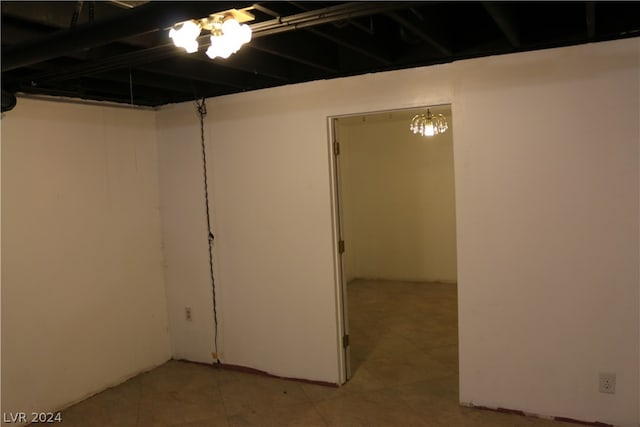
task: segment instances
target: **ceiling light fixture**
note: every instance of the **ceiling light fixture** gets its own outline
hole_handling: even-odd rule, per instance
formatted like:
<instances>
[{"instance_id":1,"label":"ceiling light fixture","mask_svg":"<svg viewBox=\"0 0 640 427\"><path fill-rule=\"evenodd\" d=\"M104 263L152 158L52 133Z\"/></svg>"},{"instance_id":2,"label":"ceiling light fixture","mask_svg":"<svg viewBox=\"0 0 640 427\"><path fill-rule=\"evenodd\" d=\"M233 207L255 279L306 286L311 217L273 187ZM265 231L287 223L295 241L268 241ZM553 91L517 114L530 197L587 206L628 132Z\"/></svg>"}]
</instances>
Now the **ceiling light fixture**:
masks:
<instances>
[{"instance_id":1,"label":"ceiling light fixture","mask_svg":"<svg viewBox=\"0 0 640 427\"><path fill-rule=\"evenodd\" d=\"M210 45L205 54L212 59L217 57L226 58L239 50L241 46L250 41L252 36L252 31L249 25L242 23L256 18L245 9L239 10L231 9L223 12L212 14L208 17L198 20L191 20L175 24L169 32L169 36L177 47L184 48L187 53L195 53L198 49L198 38L202 30L211 31Z\"/></svg>"},{"instance_id":2,"label":"ceiling light fixture","mask_svg":"<svg viewBox=\"0 0 640 427\"><path fill-rule=\"evenodd\" d=\"M426 116L422 114L415 115L411 120L410 129L414 134L419 134L423 136L433 136L437 134L443 133L449 128L445 117L441 114L432 115L428 108Z\"/></svg>"}]
</instances>

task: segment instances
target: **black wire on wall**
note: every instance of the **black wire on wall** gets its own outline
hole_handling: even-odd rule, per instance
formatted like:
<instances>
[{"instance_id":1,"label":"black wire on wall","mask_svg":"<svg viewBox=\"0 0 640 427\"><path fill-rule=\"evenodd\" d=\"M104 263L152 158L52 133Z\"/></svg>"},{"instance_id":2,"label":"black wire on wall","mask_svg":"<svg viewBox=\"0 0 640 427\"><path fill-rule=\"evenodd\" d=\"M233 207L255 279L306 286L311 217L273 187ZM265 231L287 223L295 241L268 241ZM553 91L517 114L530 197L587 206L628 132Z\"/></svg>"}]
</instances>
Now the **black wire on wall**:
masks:
<instances>
[{"instance_id":1,"label":"black wire on wall","mask_svg":"<svg viewBox=\"0 0 640 427\"><path fill-rule=\"evenodd\" d=\"M216 362L220 363L218 351L218 325L215 283L213 265L213 251L214 235L211 229L211 225L209 203L208 176L207 169L207 162L204 131L204 119L207 113L206 104L204 97L201 101L196 101L198 114L200 119L201 143L203 167L204 188L207 226L208 233L207 237L208 241L209 267L213 301L214 333L214 346Z\"/></svg>"}]
</instances>

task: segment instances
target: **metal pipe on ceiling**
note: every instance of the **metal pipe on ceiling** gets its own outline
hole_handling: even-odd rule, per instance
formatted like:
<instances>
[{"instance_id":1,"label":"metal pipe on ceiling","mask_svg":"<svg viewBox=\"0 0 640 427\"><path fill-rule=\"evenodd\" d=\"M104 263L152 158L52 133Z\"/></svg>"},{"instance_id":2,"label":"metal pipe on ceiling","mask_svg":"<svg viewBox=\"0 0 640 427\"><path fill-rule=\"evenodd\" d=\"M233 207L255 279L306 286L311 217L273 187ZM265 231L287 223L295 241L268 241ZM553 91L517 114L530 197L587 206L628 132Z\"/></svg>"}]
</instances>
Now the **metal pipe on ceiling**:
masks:
<instances>
[{"instance_id":1,"label":"metal pipe on ceiling","mask_svg":"<svg viewBox=\"0 0 640 427\"><path fill-rule=\"evenodd\" d=\"M272 10L267 8L259 3L255 3L252 7L256 10L276 18L281 16L280 14Z\"/></svg>"},{"instance_id":2,"label":"metal pipe on ceiling","mask_svg":"<svg viewBox=\"0 0 640 427\"><path fill-rule=\"evenodd\" d=\"M313 26L380 13L398 9L406 8L412 2L377 2L352 2L317 10L310 11L286 17L279 18L251 25L254 37L258 37L276 34L284 32L306 28Z\"/></svg>"},{"instance_id":3,"label":"metal pipe on ceiling","mask_svg":"<svg viewBox=\"0 0 640 427\"><path fill-rule=\"evenodd\" d=\"M279 25L290 25L297 23L305 22L327 17L333 17L345 14L351 11L364 10L370 9L377 2L367 1L360 2L356 1L352 2L342 3L324 8L311 10L283 17L279 17L275 19L252 24L251 26L254 33L258 33L263 29L269 29Z\"/></svg>"},{"instance_id":4,"label":"metal pipe on ceiling","mask_svg":"<svg viewBox=\"0 0 640 427\"><path fill-rule=\"evenodd\" d=\"M115 0L108 0L109 2L119 7L126 9L131 9L135 7L134 5L125 1Z\"/></svg>"}]
</instances>

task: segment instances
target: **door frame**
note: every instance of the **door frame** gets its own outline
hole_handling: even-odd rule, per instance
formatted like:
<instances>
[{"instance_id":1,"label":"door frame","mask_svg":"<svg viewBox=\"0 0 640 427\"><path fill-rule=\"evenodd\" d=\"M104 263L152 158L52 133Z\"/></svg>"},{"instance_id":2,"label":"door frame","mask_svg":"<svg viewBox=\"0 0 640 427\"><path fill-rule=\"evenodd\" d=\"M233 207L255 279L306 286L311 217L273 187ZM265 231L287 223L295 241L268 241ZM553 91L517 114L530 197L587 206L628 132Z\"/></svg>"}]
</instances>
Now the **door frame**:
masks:
<instances>
[{"instance_id":1,"label":"door frame","mask_svg":"<svg viewBox=\"0 0 640 427\"><path fill-rule=\"evenodd\" d=\"M347 289L344 271L344 252L340 250L340 242L344 242L340 174L339 145L341 141L338 132L338 120L344 118L422 109L444 106L449 106L453 114L453 102L445 102L441 103L363 112L333 115L327 117L327 138L329 158L330 192L332 227L332 239L336 304L337 327L336 334L338 354L339 384L345 384L351 377L351 363L350 354ZM456 237L456 247L458 242Z\"/></svg>"},{"instance_id":2,"label":"door frame","mask_svg":"<svg viewBox=\"0 0 640 427\"><path fill-rule=\"evenodd\" d=\"M339 147L338 122L339 118L347 116L331 116L327 118L328 133L328 144L330 180L331 211L332 223L332 238L336 305L337 327L336 333L338 353L339 377L339 384L343 384L348 381L351 375L350 351L348 339L349 327L348 318L346 286L344 273L343 254L340 249L340 242L343 238L343 232L339 174L340 176L339 161Z\"/></svg>"}]
</instances>

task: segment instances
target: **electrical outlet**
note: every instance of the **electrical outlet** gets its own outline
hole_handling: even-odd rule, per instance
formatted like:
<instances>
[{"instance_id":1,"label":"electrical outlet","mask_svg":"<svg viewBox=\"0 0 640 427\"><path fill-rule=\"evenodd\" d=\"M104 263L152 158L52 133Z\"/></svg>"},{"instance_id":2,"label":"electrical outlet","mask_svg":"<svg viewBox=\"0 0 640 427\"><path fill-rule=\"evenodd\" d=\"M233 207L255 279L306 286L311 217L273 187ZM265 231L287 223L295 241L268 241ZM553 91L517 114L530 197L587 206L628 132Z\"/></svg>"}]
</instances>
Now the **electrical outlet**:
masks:
<instances>
[{"instance_id":1,"label":"electrical outlet","mask_svg":"<svg viewBox=\"0 0 640 427\"><path fill-rule=\"evenodd\" d=\"M616 373L599 373L599 392L604 393L614 394L616 387Z\"/></svg>"},{"instance_id":2,"label":"electrical outlet","mask_svg":"<svg viewBox=\"0 0 640 427\"><path fill-rule=\"evenodd\" d=\"M188 321L192 321L192 312L190 307L185 307L185 320Z\"/></svg>"}]
</instances>

